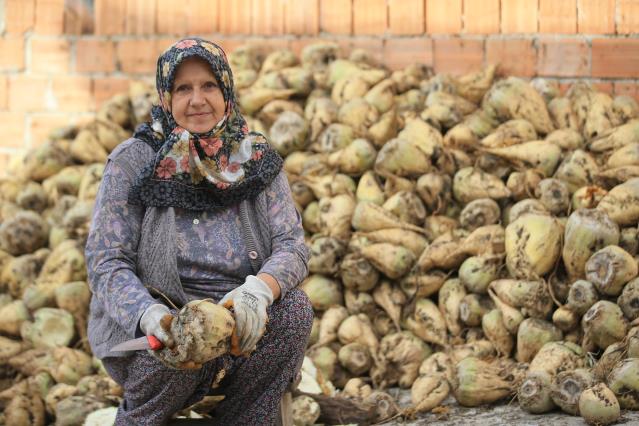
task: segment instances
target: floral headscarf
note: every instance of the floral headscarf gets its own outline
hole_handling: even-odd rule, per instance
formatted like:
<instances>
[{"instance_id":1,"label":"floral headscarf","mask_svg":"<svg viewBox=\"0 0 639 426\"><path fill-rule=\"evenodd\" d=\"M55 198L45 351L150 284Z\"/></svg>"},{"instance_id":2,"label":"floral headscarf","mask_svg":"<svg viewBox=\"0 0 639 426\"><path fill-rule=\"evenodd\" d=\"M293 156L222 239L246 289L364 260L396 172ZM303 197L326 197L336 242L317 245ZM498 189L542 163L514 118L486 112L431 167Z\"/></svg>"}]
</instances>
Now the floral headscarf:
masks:
<instances>
[{"instance_id":1,"label":"floral headscarf","mask_svg":"<svg viewBox=\"0 0 639 426\"><path fill-rule=\"evenodd\" d=\"M151 114L152 123L145 123L138 128L134 136L148 143L157 153L153 162L144 168L136 184L129 193L129 202L149 206L170 206L196 210L215 210L257 195L275 178L282 166L282 159L269 145L263 135L249 130L239 110L233 88L232 73L224 51L214 43L198 38L188 38L177 42L160 55L157 63L156 84L161 104L153 106ZM171 91L178 67L184 59L197 56L208 63L221 88L225 104L225 116L208 132L199 134L190 132L177 124L171 112Z\"/></svg>"}]
</instances>

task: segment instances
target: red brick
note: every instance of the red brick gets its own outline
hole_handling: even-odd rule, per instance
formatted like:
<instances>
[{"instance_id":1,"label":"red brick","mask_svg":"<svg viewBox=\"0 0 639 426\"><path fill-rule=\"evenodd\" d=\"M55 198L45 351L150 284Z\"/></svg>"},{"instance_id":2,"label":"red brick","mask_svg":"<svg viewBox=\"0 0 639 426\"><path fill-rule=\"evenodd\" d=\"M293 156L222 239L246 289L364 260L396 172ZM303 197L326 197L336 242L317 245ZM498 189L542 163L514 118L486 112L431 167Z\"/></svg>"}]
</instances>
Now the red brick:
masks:
<instances>
[{"instance_id":1,"label":"red brick","mask_svg":"<svg viewBox=\"0 0 639 426\"><path fill-rule=\"evenodd\" d=\"M639 33L639 1L635 0L619 0L617 4L618 12L617 33L624 34Z\"/></svg>"},{"instance_id":2,"label":"red brick","mask_svg":"<svg viewBox=\"0 0 639 426\"><path fill-rule=\"evenodd\" d=\"M613 82L613 91L615 96L625 95L630 96L634 98L639 102L639 83L636 81L623 82Z\"/></svg>"},{"instance_id":3,"label":"red brick","mask_svg":"<svg viewBox=\"0 0 639 426\"><path fill-rule=\"evenodd\" d=\"M571 77L581 77L588 76L590 72L590 49L585 39L542 39L539 40L539 51L537 65L537 71L539 75L544 76Z\"/></svg>"},{"instance_id":4,"label":"red brick","mask_svg":"<svg viewBox=\"0 0 639 426\"><path fill-rule=\"evenodd\" d=\"M67 73L69 70L70 56L70 42L64 38L48 39L32 39L30 44L31 52L31 71L45 73Z\"/></svg>"},{"instance_id":5,"label":"red brick","mask_svg":"<svg viewBox=\"0 0 639 426\"><path fill-rule=\"evenodd\" d=\"M339 34L352 34L353 29L352 22L352 16L353 12L352 5L352 0L322 0L320 6L320 28L322 32L325 32Z\"/></svg>"},{"instance_id":6,"label":"red brick","mask_svg":"<svg viewBox=\"0 0 639 426\"><path fill-rule=\"evenodd\" d=\"M55 111L80 112L87 112L95 110L95 103L93 99L92 80L90 77L80 76L57 76L52 79L53 92L56 102Z\"/></svg>"},{"instance_id":7,"label":"red brick","mask_svg":"<svg viewBox=\"0 0 639 426\"><path fill-rule=\"evenodd\" d=\"M289 49L291 40L286 36L274 37L269 37L267 38L256 36L244 38L245 43L254 43L263 45L268 52L280 49Z\"/></svg>"},{"instance_id":8,"label":"red brick","mask_svg":"<svg viewBox=\"0 0 639 426\"><path fill-rule=\"evenodd\" d=\"M220 11L220 0L191 0L187 12L188 30L189 34L209 34L219 32L219 24L218 20Z\"/></svg>"},{"instance_id":9,"label":"red brick","mask_svg":"<svg viewBox=\"0 0 639 426\"><path fill-rule=\"evenodd\" d=\"M108 40L103 40L80 38L76 42L75 70L81 73L100 72L109 73L115 71L115 47L112 41Z\"/></svg>"},{"instance_id":10,"label":"red brick","mask_svg":"<svg viewBox=\"0 0 639 426\"><path fill-rule=\"evenodd\" d=\"M576 0L540 0L539 7L539 32L546 33L565 33L574 34L577 30L577 9Z\"/></svg>"},{"instance_id":11,"label":"red brick","mask_svg":"<svg viewBox=\"0 0 639 426\"><path fill-rule=\"evenodd\" d=\"M162 34L168 34L182 36L186 36L188 27L187 16L187 10L181 2L172 0L157 0L157 7L155 8L157 33Z\"/></svg>"},{"instance_id":12,"label":"red brick","mask_svg":"<svg viewBox=\"0 0 639 426\"><path fill-rule=\"evenodd\" d=\"M124 28L124 34L143 35L151 35L156 33L156 3L157 0L127 0L126 5L126 10ZM173 10L166 10L166 14L170 16ZM181 2L173 2L177 4Z\"/></svg>"},{"instance_id":13,"label":"red brick","mask_svg":"<svg viewBox=\"0 0 639 426\"><path fill-rule=\"evenodd\" d=\"M13 158L26 152L26 149L19 149L21 150L15 149L6 148L0 151L0 177L4 177L8 175L8 171L7 167L11 162Z\"/></svg>"},{"instance_id":14,"label":"red brick","mask_svg":"<svg viewBox=\"0 0 639 426\"><path fill-rule=\"evenodd\" d=\"M21 112L0 112L0 128L2 128L2 148L24 148L24 143L25 139L24 134L24 121L25 114Z\"/></svg>"},{"instance_id":15,"label":"red brick","mask_svg":"<svg viewBox=\"0 0 639 426\"><path fill-rule=\"evenodd\" d=\"M471 39L461 39L456 38L452 39L434 39L434 65L436 72L445 72L457 75L477 71L482 67L484 61L483 48L483 41Z\"/></svg>"},{"instance_id":16,"label":"red brick","mask_svg":"<svg viewBox=\"0 0 639 426\"><path fill-rule=\"evenodd\" d=\"M598 77L627 78L636 78L639 67L639 39L592 39L592 77Z\"/></svg>"},{"instance_id":17,"label":"red brick","mask_svg":"<svg viewBox=\"0 0 639 426\"><path fill-rule=\"evenodd\" d=\"M235 0L233 1L221 1L219 5L220 11L219 27L222 34L251 34L251 20L252 0Z\"/></svg>"},{"instance_id":18,"label":"red brick","mask_svg":"<svg viewBox=\"0 0 639 426\"><path fill-rule=\"evenodd\" d=\"M67 34L79 35L84 34L93 34L95 25L93 11L83 0L65 0L64 17L64 33Z\"/></svg>"},{"instance_id":19,"label":"red brick","mask_svg":"<svg viewBox=\"0 0 639 426\"><path fill-rule=\"evenodd\" d=\"M49 83L48 78L42 77L19 75L9 76L9 104L12 111L24 112L39 111L47 108L47 99L50 106L54 106L51 94L51 89Z\"/></svg>"},{"instance_id":20,"label":"red brick","mask_svg":"<svg viewBox=\"0 0 639 426\"><path fill-rule=\"evenodd\" d=\"M289 47L299 58L303 49L303 48L309 45L317 43L335 43L339 45L340 49L339 48L340 57L344 57L347 56L351 49L351 39L345 38L337 39L333 39L329 37L302 37L291 40L289 44Z\"/></svg>"},{"instance_id":21,"label":"red brick","mask_svg":"<svg viewBox=\"0 0 639 426\"><path fill-rule=\"evenodd\" d=\"M566 92L569 90L573 83L571 82L561 82L560 80L559 85L559 91L561 96L565 96Z\"/></svg>"},{"instance_id":22,"label":"red brick","mask_svg":"<svg viewBox=\"0 0 639 426\"><path fill-rule=\"evenodd\" d=\"M123 40L117 43L116 50L116 57L119 70L126 73L145 74L154 73L157 61L157 46L155 40L141 39L134 39L132 40Z\"/></svg>"},{"instance_id":23,"label":"red brick","mask_svg":"<svg viewBox=\"0 0 639 426\"><path fill-rule=\"evenodd\" d=\"M387 30L387 13L386 0L353 0L353 30L356 35L381 35Z\"/></svg>"},{"instance_id":24,"label":"red brick","mask_svg":"<svg viewBox=\"0 0 639 426\"><path fill-rule=\"evenodd\" d=\"M155 38L155 44L153 52L157 62L157 57L159 56L172 45L181 40L182 37L178 37L174 36L169 37L163 36L165 37ZM155 67L152 71L155 72Z\"/></svg>"},{"instance_id":25,"label":"red brick","mask_svg":"<svg viewBox=\"0 0 639 426\"><path fill-rule=\"evenodd\" d=\"M37 34L59 35L64 33L64 0L36 0L35 25L34 29Z\"/></svg>"},{"instance_id":26,"label":"red brick","mask_svg":"<svg viewBox=\"0 0 639 426\"><path fill-rule=\"evenodd\" d=\"M279 35L284 33L284 7L283 0L262 0L253 3L253 7L251 11L251 33L257 35Z\"/></svg>"},{"instance_id":27,"label":"red brick","mask_svg":"<svg viewBox=\"0 0 639 426\"><path fill-rule=\"evenodd\" d=\"M525 77L531 77L535 75L537 56L537 52L532 39L488 39L486 42L486 64L498 64L498 68L497 72L501 75L511 75Z\"/></svg>"},{"instance_id":28,"label":"red brick","mask_svg":"<svg viewBox=\"0 0 639 426\"><path fill-rule=\"evenodd\" d=\"M130 80L126 78L108 77L94 77L92 86L93 90L92 96L97 109L107 100L113 97L114 95L122 93L127 93L129 88Z\"/></svg>"},{"instance_id":29,"label":"red brick","mask_svg":"<svg viewBox=\"0 0 639 426\"><path fill-rule=\"evenodd\" d=\"M501 7L501 33L533 33L537 32L537 24L538 16L537 1L525 0L502 0Z\"/></svg>"},{"instance_id":30,"label":"red brick","mask_svg":"<svg viewBox=\"0 0 639 426\"><path fill-rule=\"evenodd\" d=\"M96 35L113 35L124 34L125 30L125 22L127 19L127 0L95 0L94 8L95 12L95 29Z\"/></svg>"},{"instance_id":31,"label":"red brick","mask_svg":"<svg viewBox=\"0 0 639 426\"><path fill-rule=\"evenodd\" d=\"M0 110L7 110L9 105L8 102L8 77L5 75L1 75L0 78Z\"/></svg>"},{"instance_id":32,"label":"red brick","mask_svg":"<svg viewBox=\"0 0 639 426\"><path fill-rule=\"evenodd\" d=\"M33 29L35 21L35 0L5 0L5 18L5 30L7 34L22 34L32 29Z\"/></svg>"},{"instance_id":33,"label":"red brick","mask_svg":"<svg viewBox=\"0 0 639 426\"><path fill-rule=\"evenodd\" d=\"M319 0L297 0L297 1L285 3L284 16L284 30L286 34L305 35L317 35L319 32L319 12L320 4Z\"/></svg>"},{"instance_id":34,"label":"red brick","mask_svg":"<svg viewBox=\"0 0 639 426\"><path fill-rule=\"evenodd\" d=\"M379 38L358 38L350 40L348 52L350 53L353 49L359 48L368 51L380 64L384 62L384 41Z\"/></svg>"},{"instance_id":35,"label":"red brick","mask_svg":"<svg viewBox=\"0 0 639 426\"><path fill-rule=\"evenodd\" d=\"M424 0L389 0L388 5L388 17L390 33L394 35L414 35L423 34L425 30L425 8Z\"/></svg>"},{"instance_id":36,"label":"red brick","mask_svg":"<svg viewBox=\"0 0 639 426\"><path fill-rule=\"evenodd\" d=\"M10 36L0 38L0 71L22 71L25 67L24 40L22 37Z\"/></svg>"},{"instance_id":37,"label":"red brick","mask_svg":"<svg viewBox=\"0 0 639 426\"><path fill-rule=\"evenodd\" d=\"M462 31L462 0L427 0L426 5L426 32L429 34L456 34Z\"/></svg>"},{"instance_id":38,"label":"red brick","mask_svg":"<svg viewBox=\"0 0 639 426\"><path fill-rule=\"evenodd\" d=\"M0 128L2 128L3 135L2 142L2 148L25 148L24 137L25 121L24 114L20 112L0 112Z\"/></svg>"},{"instance_id":39,"label":"red brick","mask_svg":"<svg viewBox=\"0 0 639 426\"><path fill-rule=\"evenodd\" d=\"M290 40L286 38L282 37L271 37L267 38L259 37L248 37L243 39L240 45L245 44L251 44L263 47L266 52L269 52L280 49L288 49L290 46Z\"/></svg>"},{"instance_id":40,"label":"red brick","mask_svg":"<svg viewBox=\"0 0 639 426\"><path fill-rule=\"evenodd\" d=\"M244 40L232 38L216 37L212 41L219 45L224 51L227 55L235 50L235 49L244 44Z\"/></svg>"},{"instance_id":41,"label":"red brick","mask_svg":"<svg viewBox=\"0 0 639 426\"><path fill-rule=\"evenodd\" d=\"M464 0L463 8L464 10L464 17L463 22L464 26L463 33L476 34L485 34L498 33L500 30L500 0Z\"/></svg>"},{"instance_id":42,"label":"red brick","mask_svg":"<svg viewBox=\"0 0 639 426\"><path fill-rule=\"evenodd\" d=\"M49 135L53 130L75 124L76 120L67 113L33 113L27 119L27 127L29 131L30 148L35 148L45 143L48 139Z\"/></svg>"},{"instance_id":43,"label":"red brick","mask_svg":"<svg viewBox=\"0 0 639 426\"><path fill-rule=\"evenodd\" d=\"M387 39L384 48L384 62L390 69L394 70L401 69L409 65L416 63L429 65L433 65L433 43L432 39L420 37L421 38L411 38Z\"/></svg>"},{"instance_id":44,"label":"red brick","mask_svg":"<svg viewBox=\"0 0 639 426\"><path fill-rule=\"evenodd\" d=\"M615 32L615 0L578 0L577 6L578 14L578 32L586 34L609 34Z\"/></svg>"},{"instance_id":45,"label":"red brick","mask_svg":"<svg viewBox=\"0 0 639 426\"><path fill-rule=\"evenodd\" d=\"M611 95L612 95L614 91L612 82L591 82L592 86L597 90L601 92L607 93Z\"/></svg>"}]
</instances>

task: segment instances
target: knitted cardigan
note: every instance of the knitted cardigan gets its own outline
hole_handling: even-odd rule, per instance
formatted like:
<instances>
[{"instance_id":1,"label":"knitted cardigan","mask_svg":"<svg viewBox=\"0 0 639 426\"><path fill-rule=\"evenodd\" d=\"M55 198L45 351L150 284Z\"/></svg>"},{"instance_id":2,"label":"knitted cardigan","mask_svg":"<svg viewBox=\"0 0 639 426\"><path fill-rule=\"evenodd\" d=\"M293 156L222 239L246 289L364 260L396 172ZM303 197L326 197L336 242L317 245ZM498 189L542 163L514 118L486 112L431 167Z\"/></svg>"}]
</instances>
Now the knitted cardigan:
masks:
<instances>
[{"instance_id":1,"label":"knitted cardigan","mask_svg":"<svg viewBox=\"0 0 639 426\"><path fill-rule=\"evenodd\" d=\"M174 207L147 207L144 214L138 246L136 270L141 282L160 291L172 301L176 306L181 307L190 300L184 291L178 273L175 219ZM267 201L263 191L253 200L245 200L240 203L239 208L244 240L246 245L254 275L258 272L262 264L271 254L271 236L267 214ZM88 327L88 338L95 356L100 359L106 356L130 356L133 352L109 352L112 347L122 342L138 336L130 334L132 327L127 330L108 314L102 302L94 295L91 300ZM282 287L280 298L284 297L289 288ZM157 303L164 303L162 297L157 297ZM306 256L307 261L308 252L301 254Z\"/></svg>"}]
</instances>

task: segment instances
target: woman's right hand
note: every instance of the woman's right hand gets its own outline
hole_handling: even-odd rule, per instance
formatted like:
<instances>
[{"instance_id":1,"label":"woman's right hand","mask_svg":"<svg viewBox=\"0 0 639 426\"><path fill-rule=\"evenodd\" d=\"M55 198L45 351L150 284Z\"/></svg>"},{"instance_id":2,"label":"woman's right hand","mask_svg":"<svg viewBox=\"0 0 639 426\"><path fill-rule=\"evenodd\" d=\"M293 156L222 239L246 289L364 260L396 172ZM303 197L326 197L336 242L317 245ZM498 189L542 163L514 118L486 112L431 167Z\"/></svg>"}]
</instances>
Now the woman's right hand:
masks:
<instances>
[{"instance_id":1,"label":"woman's right hand","mask_svg":"<svg viewBox=\"0 0 639 426\"><path fill-rule=\"evenodd\" d=\"M170 348L174 346L173 340L169 332L170 323L173 316L167 306L160 304L153 304L146 309L140 320L140 328L145 335L148 336L153 335L165 345L163 346ZM169 318L164 317L169 316Z\"/></svg>"}]
</instances>

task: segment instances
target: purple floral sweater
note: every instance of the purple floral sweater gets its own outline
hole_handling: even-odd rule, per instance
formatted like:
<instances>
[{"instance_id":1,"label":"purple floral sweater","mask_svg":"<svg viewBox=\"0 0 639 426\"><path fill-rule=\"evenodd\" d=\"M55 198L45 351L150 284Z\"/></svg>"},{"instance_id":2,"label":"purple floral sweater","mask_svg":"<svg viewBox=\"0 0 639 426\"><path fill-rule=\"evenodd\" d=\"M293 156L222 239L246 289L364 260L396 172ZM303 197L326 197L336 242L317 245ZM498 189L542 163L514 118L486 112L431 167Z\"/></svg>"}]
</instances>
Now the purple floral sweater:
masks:
<instances>
[{"instance_id":1,"label":"purple floral sweater","mask_svg":"<svg viewBox=\"0 0 639 426\"><path fill-rule=\"evenodd\" d=\"M88 281L94 296L99 300L111 317L131 335L135 333L140 316L149 305L157 302L145 288L136 274L136 253L145 207L127 204L128 191L141 167L153 158L152 148L140 141L130 139L119 146L109 157L94 208L92 223L85 252L88 270ZM218 212L199 212L175 209L179 276L187 295L193 298L211 297L217 299L244 282L244 278L252 272L249 256L244 242L238 206L234 206ZM267 201L272 253L264 262L259 272L268 273L277 280L282 290L282 295L299 284L307 275L307 252L300 215L295 209L286 175L282 171L265 191Z\"/></svg>"}]
</instances>

